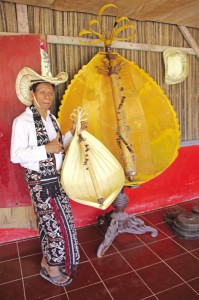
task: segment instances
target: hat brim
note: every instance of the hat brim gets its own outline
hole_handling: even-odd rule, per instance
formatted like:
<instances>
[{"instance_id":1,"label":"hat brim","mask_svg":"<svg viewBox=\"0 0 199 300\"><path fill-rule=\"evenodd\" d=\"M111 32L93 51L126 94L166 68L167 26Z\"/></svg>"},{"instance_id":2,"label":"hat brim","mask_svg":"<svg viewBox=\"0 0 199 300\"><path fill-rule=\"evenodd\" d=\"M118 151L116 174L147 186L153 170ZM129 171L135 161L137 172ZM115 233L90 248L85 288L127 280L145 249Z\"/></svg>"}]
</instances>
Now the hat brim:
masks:
<instances>
[{"instance_id":1,"label":"hat brim","mask_svg":"<svg viewBox=\"0 0 199 300\"><path fill-rule=\"evenodd\" d=\"M165 67L165 83L168 84L174 84L179 83L183 81L187 78L189 72L189 68L187 56L185 53L179 50L171 48L172 49L167 49L163 52L163 56Z\"/></svg>"},{"instance_id":2,"label":"hat brim","mask_svg":"<svg viewBox=\"0 0 199 300\"><path fill-rule=\"evenodd\" d=\"M16 87L16 93L18 98L21 102L27 106L29 106L33 103L30 97L30 88L34 83L39 82L47 82L54 85L58 85L67 81L68 77L68 73L64 72L59 73L56 77L48 77L42 76L40 75L30 68L26 67L24 67L18 74L16 80L15 89Z\"/></svg>"}]
</instances>

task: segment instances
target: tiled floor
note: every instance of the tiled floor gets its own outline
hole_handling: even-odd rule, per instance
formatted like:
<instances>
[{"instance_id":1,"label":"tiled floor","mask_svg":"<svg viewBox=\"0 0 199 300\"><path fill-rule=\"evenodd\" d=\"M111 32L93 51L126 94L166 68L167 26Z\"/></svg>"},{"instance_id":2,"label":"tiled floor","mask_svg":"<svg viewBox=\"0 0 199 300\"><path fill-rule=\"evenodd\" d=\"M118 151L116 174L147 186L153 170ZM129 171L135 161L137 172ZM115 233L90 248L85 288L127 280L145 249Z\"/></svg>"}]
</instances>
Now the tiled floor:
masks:
<instances>
[{"instance_id":1,"label":"tiled floor","mask_svg":"<svg viewBox=\"0 0 199 300\"><path fill-rule=\"evenodd\" d=\"M194 300L199 299L199 239L192 240L182 239L176 236L170 226L164 222L163 216L166 209L162 209L138 216L148 225L158 229L158 237L151 237L150 233L146 233L142 235L122 234L117 236L110 247L102 258L97 258L96 254L99 246L104 238L102 227L95 225L78 229L78 235L81 253L81 263L72 283L66 287L58 287L51 284L41 278L39 274L40 268L41 252L38 237L8 243L0 245L0 300L42 300L46 299L59 300L112 300L139 300L144 299L153 300L157 299L162 300ZM195 204L199 205L199 200L183 203L177 205L185 208L190 211Z\"/></svg>"}]
</instances>

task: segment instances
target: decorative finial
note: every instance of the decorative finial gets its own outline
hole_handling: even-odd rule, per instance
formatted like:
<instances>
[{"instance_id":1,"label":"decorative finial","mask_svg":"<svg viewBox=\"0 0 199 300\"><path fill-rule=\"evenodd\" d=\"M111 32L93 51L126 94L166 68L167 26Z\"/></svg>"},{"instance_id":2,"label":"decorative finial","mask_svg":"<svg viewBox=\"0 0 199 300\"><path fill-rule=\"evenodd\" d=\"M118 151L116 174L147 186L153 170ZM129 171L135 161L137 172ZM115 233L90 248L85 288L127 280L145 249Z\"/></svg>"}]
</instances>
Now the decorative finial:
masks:
<instances>
[{"instance_id":1,"label":"decorative finial","mask_svg":"<svg viewBox=\"0 0 199 300\"><path fill-rule=\"evenodd\" d=\"M116 5L112 4L105 4L100 10L98 14L98 18L96 19L92 19L89 23L89 29L87 30L83 30L79 33L79 37L84 36L82 35L92 34L97 36L99 38L89 42L82 42L82 44L97 44L102 41L103 42L106 49L110 48L113 41L126 41L131 39L135 36L136 30L134 25L130 24L130 20L126 17L125 16L119 17L118 14L118 8ZM115 21L112 27L110 34L108 34L107 29L103 26L102 21L102 15L105 9L110 8L112 8L110 7L117 9L117 14L115 17ZM127 37L125 38L118 37L119 34L126 29L131 29L133 33ZM118 24L123 21L127 21L125 22L127 23L118 28ZM97 26L96 25L100 28L100 32L97 31L93 29L93 26Z\"/></svg>"}]
</instances>

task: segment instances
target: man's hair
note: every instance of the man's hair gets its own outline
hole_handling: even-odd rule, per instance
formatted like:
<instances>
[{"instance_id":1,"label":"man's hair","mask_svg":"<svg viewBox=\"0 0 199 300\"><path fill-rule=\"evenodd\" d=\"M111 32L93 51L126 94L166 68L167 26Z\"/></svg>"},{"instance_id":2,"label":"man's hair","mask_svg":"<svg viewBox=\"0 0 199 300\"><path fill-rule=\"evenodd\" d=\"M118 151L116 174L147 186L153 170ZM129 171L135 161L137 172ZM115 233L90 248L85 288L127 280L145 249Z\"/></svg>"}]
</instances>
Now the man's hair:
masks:
<instances>
[{"instance_id":1,"label":"man's hair","mask_svg":"<svg viewBox=\"0 0 199 300\"><path fill-rule=\"evenodd\" d=\"M55 91L55 85L49 82L43 81L42 80L40 81L38 83L38 80L35 84L34 82L30 88L31 92L32 90L34 94L35 93L37 86L41 83L46 83L44 82L51 84L51 85Z\"/></svg>"}]
</instances>

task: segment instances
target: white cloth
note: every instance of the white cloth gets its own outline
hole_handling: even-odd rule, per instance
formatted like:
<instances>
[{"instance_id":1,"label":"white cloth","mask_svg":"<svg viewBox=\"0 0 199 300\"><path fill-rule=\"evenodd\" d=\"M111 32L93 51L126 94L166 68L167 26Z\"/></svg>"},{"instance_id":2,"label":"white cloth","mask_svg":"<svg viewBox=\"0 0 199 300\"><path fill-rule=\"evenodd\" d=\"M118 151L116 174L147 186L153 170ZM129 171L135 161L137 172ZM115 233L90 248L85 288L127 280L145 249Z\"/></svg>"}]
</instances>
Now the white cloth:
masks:
<instances>
[{"instance_id":1,"label":"white cloth","mask_svg":"<svg viewBox=\"0 0 199 300\"><path fill-rule=\"evenodd\" d=\"M20 163L21 166L35 171L39 171L39 161L47 159L47 154L45 149L45 145L37 146L37 140L35 126L33 118L33 114L31 110L27 107L24 112L14 119L12 127L11 147L10 152L10 158L13 163ZM48 111L46 120L42 119L43 122L50 140L51 141L56 138L57 134L54 127L52 122L49 116L50 111ZM63 137L63 142L64 148L68 146L72 140L73 136L69 130ZM62 156L60 152L59 154L55 154L56 164L56 169L59 171L62 165ZM56 120L55 116L52 117Z\"/></svg>"}]
</instances>

